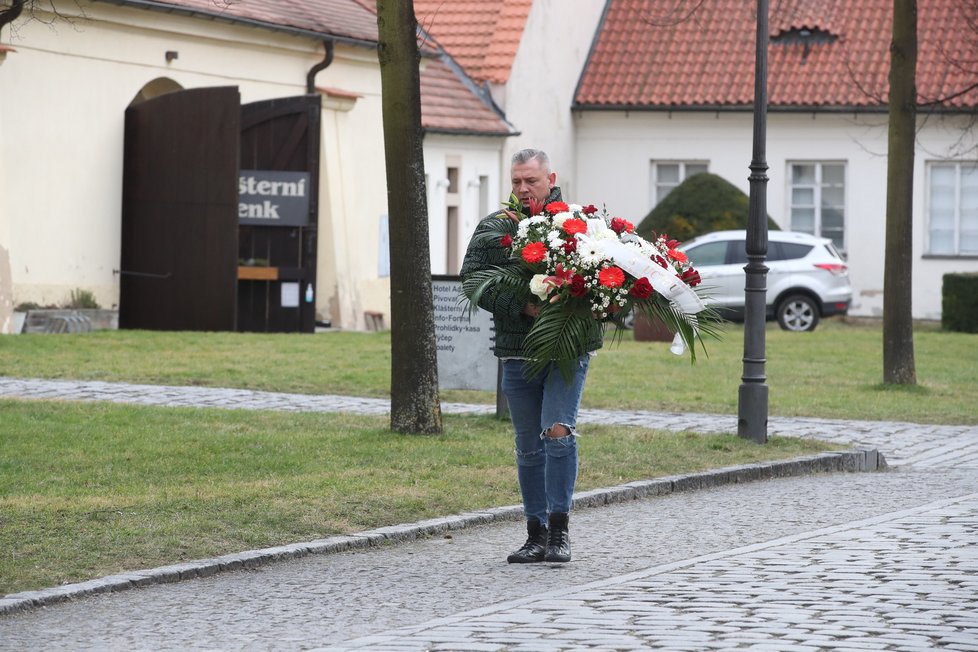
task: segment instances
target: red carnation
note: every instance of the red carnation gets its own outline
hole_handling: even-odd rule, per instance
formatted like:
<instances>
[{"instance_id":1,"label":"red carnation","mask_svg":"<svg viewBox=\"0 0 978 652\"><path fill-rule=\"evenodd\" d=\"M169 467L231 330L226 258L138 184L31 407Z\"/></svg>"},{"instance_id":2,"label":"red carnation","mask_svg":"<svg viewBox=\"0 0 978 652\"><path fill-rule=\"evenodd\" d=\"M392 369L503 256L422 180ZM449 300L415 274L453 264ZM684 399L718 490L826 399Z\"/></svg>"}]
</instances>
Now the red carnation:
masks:
<instances>
[{"instance_id":1,"label":"red carnation","mask_svg":"<svg viewBox=\"0 0 978 652\"><path fill-rule=\"evenodd\" d=\"M521 253L522 257L526 262L531 264L540 262L544 260L546 256L546 246L541 242L531 242L523 248Z\"/></svg>"},{"instance_id":2,"label":"red carnation","mask_svg":"<svg viewBox=\"0 0 978 652\"><path fill-rule=\"evenodd\" d=\"M568 254L576 252L577 248L577 240L574 238L570 238L561 245L565 253Z\"/></svg>"},{"instance_id":3,"label":"red carnation","mask_svg":"<svg viewBox=\"0 0 978 652\"><path fill-rule=\"evenodd\" d=\"M630 222L620 217L614 217L611 221L611 227L616 233L620 234L623 232L631 233L634 229L634 225Z\"/></svg>"},{"instance_id":4,"label":"red carnation","mask_svg":"<svg viewBox=\"0 0 978 652\"><path fill-rule=\"evenodd\" d=\"M598 210L592 203L582 208L581 212L585 215L589 216L595 214Z\"/></svg>"},{"instance_id":5,"label":"red carnation","mask_svg":"<svg viewBox=\"0 0 978 652\"><path fill-rule=\"evenodd\" d=\"M571 280L569 288L570 288L570 294L574 297L583 297L587 294L586 281L584 277L576 273Z\"/></svg>"},{"instance_id":6,"label":"red carnation","mask_svg":"<svg viewBox=\"0 0 978 652\"><path fill-rule=\"evenodd\" d=\"M599 272L598 277L600 284L605 287L612 288L621 287L624 282L625 278L624 272L619 268L615 266L611 266L603 269Z\"/></svg>"},{"instance_id":7,"label":"red carnation","mask_svg":"<svg viewBox=\"0 0 978 652\"><path fill-rule=\"evenodd\" d=\"M569 210L568 206L565 202L559 201L548 203L545 207L546 212L552 215L562 212L565 212Z\"/></svg>"},{"instance_id":8,"label":"red carnation","mask_svg":"<svg viewBox=\"0 0 978 652\"><path fill-rule=\"evenodd\" d=\"M510 234L505 234L500 240L500 245L503 247L509 247L512 245L513 239Z\"/></svg>"},{"instance_id":9,"label":"red carnation","mask_svg":"<svg viewBox=\"0 0 978 652\"><path fill-rule=\"evenodd\" d=\"M633 286L629 291L629 295L639 299L647 299L653 294L653 288L650 282L647 278L643 277L638 279L637 279Z\"/></svg>"},{"instance_id":10,"label":"red carnation","mask_svg":"<svg viewBox=\"0 0 978 652\"><path fill-rule=\"evenodd\" d=\"M685 282L691 287L695 287L701 283L701 279L700 275L696 269L690 268L683 272L680 278Z\"/></svg>"},{"instance_id":11,"label":"red carnation","mask_svg":"<svg viewBox=\"0 0 978 652\"><path fill-rule=\"evenodd\" d=\"M571 235L587 232L587 223L582 220L574 218L563 221L563 228L565 232Z\"/></svg>"}]
</instances>

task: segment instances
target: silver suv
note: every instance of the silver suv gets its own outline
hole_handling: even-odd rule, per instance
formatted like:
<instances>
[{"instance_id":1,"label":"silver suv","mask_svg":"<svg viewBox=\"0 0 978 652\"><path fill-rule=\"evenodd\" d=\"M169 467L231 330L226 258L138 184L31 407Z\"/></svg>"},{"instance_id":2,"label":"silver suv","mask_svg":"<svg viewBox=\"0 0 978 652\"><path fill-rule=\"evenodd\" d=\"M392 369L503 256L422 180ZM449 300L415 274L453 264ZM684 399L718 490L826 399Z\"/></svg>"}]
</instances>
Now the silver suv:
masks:
<instances>
[{"instance_id":1,"label":"silver suv","mask_svg":"<svg viewBox=\"0 0 978 652\"><path fill-rule=\"evenodd\" d=\"M767 268L767 319L776 319L783 330L810 331L815 329L821 317L847 313L852 297L847 264L829 239L797 232L771 230L768 234ZM679 249L685 252L702 277L702 285L708 304L719 309L724 316L734 321L743 320L745 300L746 230L714 232L697 237L681 245Z\"/></svg>"}]
</instances>

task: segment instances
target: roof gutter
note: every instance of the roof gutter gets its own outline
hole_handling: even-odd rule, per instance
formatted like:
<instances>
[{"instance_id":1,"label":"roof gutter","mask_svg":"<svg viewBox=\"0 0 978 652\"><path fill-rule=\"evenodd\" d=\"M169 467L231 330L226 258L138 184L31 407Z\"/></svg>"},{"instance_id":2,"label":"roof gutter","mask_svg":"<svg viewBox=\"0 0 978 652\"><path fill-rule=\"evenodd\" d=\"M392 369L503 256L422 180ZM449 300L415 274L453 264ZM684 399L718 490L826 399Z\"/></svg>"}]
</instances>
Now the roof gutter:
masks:
<instances>
[{"instance_id":1,"label":"roof gutter","mask_svg":"<svg viewBox=\"0 0 978 652\"><path fill-rule=\"evenodd\" d=\"M753 113L753 105L655 105L611 104L593 105L576 103L571 106L571 111L617 111L643 113L668 113L675 112L698 113ZM842 106L838 105L828 106L811 105L807 106L793 105L788 106L769 104L767 108L768 112L784 113L885 113L889 110L886 105L876 106Z\"/></svg>"},{"instance_id":2,"label":"roof gutter","mask_svg":"<svg viewBox=\"0 0 978 652\"><path fill-rule=\"evenodd\" d=\"M574 103L570 109L575 112L596 111L611 111L645 113L749 113L753 112L753 105L672 105L584 104ZM769 105L767 109L769 113L777 113L788 114L792 113L805 114L819 113L830 114L884 114L888 112L887 105L864 106L840 105ZM918 114L938 115L953 114L975 114L975 107L940 106L918 106L917 110Z\"/></svg>"},{"instance_id":3,"label":"roof gutter","mask_svg":"<svg viewBox=\"0 0 978 652\"><path fill-rule=\"evenodd\" d=\"M433 134L460 136L491 137L508 137L521 135L521 132L515 130L510 132L494 131L478 131L467 129L432 128L423 127L424 134Z\"/></svg>"}]
</instances>

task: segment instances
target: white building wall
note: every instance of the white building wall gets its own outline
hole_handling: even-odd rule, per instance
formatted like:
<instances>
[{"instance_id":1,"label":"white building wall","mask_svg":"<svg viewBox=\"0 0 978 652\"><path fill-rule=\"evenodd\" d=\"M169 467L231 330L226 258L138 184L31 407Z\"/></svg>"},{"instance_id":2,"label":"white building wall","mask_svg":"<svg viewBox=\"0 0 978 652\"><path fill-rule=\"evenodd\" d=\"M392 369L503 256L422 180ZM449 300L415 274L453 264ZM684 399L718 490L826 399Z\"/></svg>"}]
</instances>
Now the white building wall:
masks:
<instances>
[{"instance_id":1,"label":"white building wall","mask_svg":"<svg viewBox=\"0 0 978 652\"><path fill-rule=\"evenodd\" d=\"M752 116L748 113L591 112L578 114L576 174L579 188L574 200L606 205L610 211L638 223L652 209L651 160L708 161L710 170L748 193L752 142ZM769 113L767 126L768 214L783 228L788 228L787 165L796 161L846 162L846 250L854 294L850 315L882 316L882 301L885 233L887 128L885 114L858 117L851 114L797 114ZM978 259L930 259L924 256L926 232L924 204L925 162L947 154L961 136L961 129L937 129L932 120L920 131L915 170L914 213L914 276L913 317L939 320L941 308L941 276L949 271L978 271Z\"/></svg>"},{"instance_id":2,"label":"white building wall","mask_svg":"<svg viewBox=\"0 0 978 652\"><path fill-rule=\"evenodd\" d=\"M509 190L509 182L500 178L501 155L504 139L496 137L455 136L432 134L425 136L424 148L429 230L429 242L432 274L441 275L456 275L469 240L479 221L488 214L499 209ZM449 244L448 213L449 199L458 209L458 225L453 243ZM450 167L458 167L458 192L451 194L446 171ZM454 246L456 266L449 266L449 246Z\"/></svg>"},{"instance_id":3,"label":"white building wall","mask_svg":"<svg viewBox=\"0 0 978 652\"><path fill-rule=\"evenodd\" d=\"M588 55L597 26L606 4L605 0L534 0L508 82L494 93L508 120L520 131L519 135L508 140L503 153L501 174L508 180L511 155L520 149L530 147L544 150L550 155L553 170L558 174L557 182L568 200L577 201L577 183L574 177L575 146L574 125L570 109L581 71Z\"/></svg>"},{"instance_id":4,"label":"white building wall","mask_svg":"<svg viewBox=\"0 0 978 652\"><path fill-rule=\"evenodd\" d=\"M5 192L0 193L0 246L9 257L9 273L0 266L12 288L14 303L63 304L75 288L90 290L104 307L118 307L124 110L147 83L163 77L182 87L238 86L242 103L304 94L307 70L323 59L323 46L318 40L212 20L119 7L103 3L85 4L83 17L76 2L64 0L57 7L72 23L41 14L41 20L20 20L3 31L4 41L16 48L0 67L0 92L3 130L0 134L0 162ZM352 328L363 327L363 310L385 310L389 300L386 281L378 278L378 230L375 226L386 207L379 69L375 49L338 44L332 65L317 75L316 85L338 88L361 96L349 107L324 109L324 134L332 124L332 137L324 140L323 180L332 194L320 217L320 245L316 306L327 318L336 310L335 325ZM177 51L177 58L167 63L165 52ZM7 321L0 311L0 327Z\"/></svg>"}]
</instances>

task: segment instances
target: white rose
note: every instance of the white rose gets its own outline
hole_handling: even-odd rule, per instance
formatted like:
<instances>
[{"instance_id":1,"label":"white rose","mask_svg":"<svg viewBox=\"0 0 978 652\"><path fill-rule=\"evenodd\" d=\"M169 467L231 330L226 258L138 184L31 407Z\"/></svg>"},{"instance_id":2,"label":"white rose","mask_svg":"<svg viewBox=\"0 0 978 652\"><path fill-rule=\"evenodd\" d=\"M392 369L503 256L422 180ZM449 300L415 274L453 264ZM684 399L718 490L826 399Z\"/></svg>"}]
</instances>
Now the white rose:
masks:
<instances>
[{"instance_id":1,"label":"white rose","mask_svg":"<svg viewBox=\"0 0 978 652\"><path fill-rule=\"evenodd\" d=\"M529 280L529 286L532 293L541 299L541 301L545 301L550 291L550 286L543 281L548 277L543 274L536 274Z\"/></svg>"}]
</instances>

